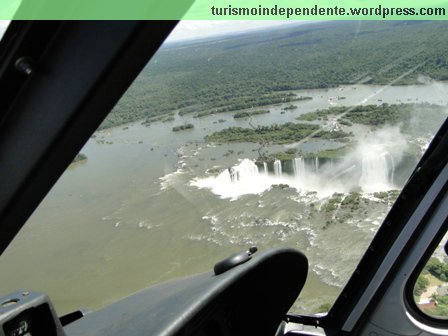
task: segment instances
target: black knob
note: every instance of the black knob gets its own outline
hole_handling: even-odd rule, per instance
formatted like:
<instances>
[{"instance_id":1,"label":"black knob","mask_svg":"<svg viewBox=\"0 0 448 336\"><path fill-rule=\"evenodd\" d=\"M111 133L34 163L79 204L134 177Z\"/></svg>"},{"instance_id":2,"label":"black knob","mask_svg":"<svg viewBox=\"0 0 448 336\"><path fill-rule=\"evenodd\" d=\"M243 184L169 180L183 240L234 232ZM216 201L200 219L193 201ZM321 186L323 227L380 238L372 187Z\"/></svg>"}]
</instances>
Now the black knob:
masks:
<instances>
[{"instance_id":1,"label":"black knob","mask_svg":"<svg viewBox=\"0 0 448 336\"><path fill-rule=\"evenodd\" d=\"M244 263L251 259L252 254L254 254L258 250L256 246L253 246L249 248L249 250L244 252L236 253L221 261L215 264L214 269L214 271L215 275L219 275L236 266Z\"/></svg>"},{"instance_id":2,"label":"black knob","mask_svg":"<svg viewBox=\"0 0 448 336\"><path fill-rule=\"evenodd\" d=\"M249 251L248 251L251 255L257 252L258 250L259 249L255 246L251 246L249 249Z\"/></svg>"}]
</instances>

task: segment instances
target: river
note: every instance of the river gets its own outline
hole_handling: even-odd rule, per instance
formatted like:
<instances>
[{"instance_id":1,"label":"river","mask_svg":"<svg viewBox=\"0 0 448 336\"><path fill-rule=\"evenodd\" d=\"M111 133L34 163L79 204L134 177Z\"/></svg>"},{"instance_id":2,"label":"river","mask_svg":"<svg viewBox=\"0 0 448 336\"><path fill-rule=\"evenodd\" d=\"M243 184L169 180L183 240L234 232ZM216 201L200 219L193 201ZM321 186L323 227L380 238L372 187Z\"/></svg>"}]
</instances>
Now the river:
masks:
<instances>
[{"instance_id":1,"label":"river","mask_svg":"<svg viewBox=\"0 0 448 336\"><path fill-rule=\"evenodd\" d=\"M0 293L6 294L21 288L48 292L60 314L81 308L96 309L148 286L177 277L212 270L214 263L232 253L257 245L260 250L284 246L297 248L309 256L310 270L305 288L293 310L312 314L321 304L333 302L357 264L391 205L391 198L377 199L370 191L362 192L359 206L342 217L334 209L324 210L332 191L322 192L294 185L295 174L283 172L282 178L272 170L264 177L256 171L246 176L260 180L246 180L226 193L212 189L219 184L219 173L235 166L240 168L243 159L255 160L258 154L258 144L215 145L204 143L203 136L230 126L267 125L294 121L298 115L335 105L417 103L427 102L444 106L448 105L448 83L431 82L421 85L384 87L365 85L355 85L323 90L295 91L300 96L311 96L312 100L294 102L298 109L291 111L282 111L287 104L269 107L270 113L254 116L250 121L235 119L230 112L196 119L192 115L176 116L174 121L165 123L157 122L147 127L138 122L97 132L81 150L89 159L70 166L0 259L2 274ZM330 140L314 140L299 144L300 149L306 152L341 146ZM425 147L439 122L446 117L446 113L435 119L420 138L403 138ZM391 182L384 190L401 188L406 176L391 181L391 171L382 176L375 175L377 179L386 178ZM195 129L172 133L171 127L192 122ZM276 145L268 149L273 152L283 150L288 147ZM248 190L264 183L265 187L253 192ZM401 174L409 174L412 168L407 166ZM347 196L348 189L334 189ZM354 132L363 133L365 129L353 127ZM275 186L286 182L291 188Z\"/></svg>"}]
</instances>

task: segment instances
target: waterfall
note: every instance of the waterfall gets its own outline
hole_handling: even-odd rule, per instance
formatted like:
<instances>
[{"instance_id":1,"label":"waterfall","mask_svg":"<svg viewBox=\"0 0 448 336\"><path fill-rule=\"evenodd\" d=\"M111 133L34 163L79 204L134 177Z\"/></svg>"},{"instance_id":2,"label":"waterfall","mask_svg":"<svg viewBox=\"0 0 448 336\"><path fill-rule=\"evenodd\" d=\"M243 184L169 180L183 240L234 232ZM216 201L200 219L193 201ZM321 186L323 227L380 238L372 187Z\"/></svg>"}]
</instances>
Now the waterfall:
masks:
<instances>
[{"instance_id":1,"label":"waterfall","mask_svg":"<svg viewBox=\"0 0 448 336\"><path fill-rule=\"evenodd\" d=\"M293 166L293 170L295 178L304 179L306 178L306 173L305 160L302 158L295 158L292 162Z\"/></svg>"},{"instance_id":2,"label":"waterfall","mask_svg":"<svg viewBox=\"0 0 448 336\"><path fill-rule=\"evenodd\" d=\"M219 195L223 198L227 198L236 199L242 195L251 194L258 194L267 190L272 186L274 177L269 176L259 172L258 167L255 162L249 159L243 159L236 165L230 168L224 169L219 175L202 178L197 178L191 181L191 184L199 188L206 188L211 190L214 194Z\"/></svg>"},{"instance_id":3,"label":"waterfall","mask_svg":"<svg viewBox=\"0 0 448 336\"><path fill-rule=\"evenodd\" d=\"M298 174L299 168L299 158L296 158L292 160L293 170L294 175L296 176Z\"/></svg>"},{"instance_id":4,"label":"waterfall","mask_svg":"<svg viewBox=\"0 0 448 336\"><path fill-rule=\"evenodd\" d=\"M259 175L258 168L254 162L250 160L246 159L243 159L240 164L231 168L227 169L228 172L230 177L230 181L234 183L240 181L244 180L249 177L257 176ZM223 174L227 175L225 172Z\"/></svg>"},{"instance_id":5,"label":"waterfall","mask_svg":"<svg viewBox=\"0 0 448 336\"><path fill-rule=\"evenodd\" d=\"M392 188L389 182L389 167L387 158L388 154L381 146L375 145L371 145L368 149L363 151L361 155L361 176L359 182L360 186L364 192L372 192L380 190L388 190Z\"/></svg>"},{"instance_id":6,"label":"waterfall","mask_svg":"<svg viewBox=\"0 0 448 336\"><path fill-rule=\"evenodd\" d=\"M394 184L395 166L395 160L393 156L391 155L389 155L390 163L390 174L389 181L392 186Z\"/></svg>"},{"instance_id":7,"label":"waterfall","mask_svg":"<svg viewBox=\"0 0 448 336\"><path fill-rule=\"evenodd\" d=\"M274 163L274 172L275 176L280 177L278 176L282 176L282 170L281 161L279 160L275 160Z\"/></svg>"},{"instance_id":8,"label":"waterfall","mask_svg":"<svg viewBox=\"0 0 448 336\"><path fill-rule=\"evenodd\" d=\"M258 194L268 190L274 185L285 184L300 191L312 191L323 197L330 195L335 192L347 192L360 190L365 193L370 193L389 190L393 189L394 171L399 162L384 144L367 143L346 157L335 160L328 160L317 157L306 159L302 157L297 157L288 162L282 162L278 159L273 162L273 173L268 171L268 163L264 162L257 165L253 160L243 158L237 165L223 170L219 175L193 179L191 184L201 188L208 188L214 193L222 197L235 199L245 194Z\"/></svg>"}]
</instances>

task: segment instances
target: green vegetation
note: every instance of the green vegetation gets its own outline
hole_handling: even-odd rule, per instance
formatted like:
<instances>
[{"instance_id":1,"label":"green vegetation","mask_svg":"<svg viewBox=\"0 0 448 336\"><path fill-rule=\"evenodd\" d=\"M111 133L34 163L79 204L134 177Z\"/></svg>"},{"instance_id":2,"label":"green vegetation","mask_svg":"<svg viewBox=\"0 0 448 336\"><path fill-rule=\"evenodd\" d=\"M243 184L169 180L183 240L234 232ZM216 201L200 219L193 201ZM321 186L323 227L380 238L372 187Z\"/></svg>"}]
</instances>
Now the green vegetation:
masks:
<instances>
[{"instance_id":1,"label":"green vegetation","mask_svg":"<svg viewBox=\"0 0 448 336\"><path fill-rule=\"evenodd\" d=\"M144 125L149 126L151 123L159 121L162 122L168 122L173 121L175 120L173 112L168 114L162 115L159 116L146 118L142 123Z\"/></svg>"},{"instance_id":2,"label":"green vegetation","mask_svg":"<svg viewBox=\"0 0 448 336\"><path fill-rule=\"evenodd\" d=\"M273 30L267 37L265 31L246 34L224 40L219 43L199 42L166 45L158 51L149 64L101 126L103 128L171 113L176 110L179 114L192 113L216 113L299 100L295 95L288 96L280 91L333 87L361 82L375 84L417 84L419 74L438 80L448 80L448 46L445 42L448 36L447 22L441 21L366 21L361 23L353 22L325 22ZM406 70L416 66L419 70L397 80Z\"/></svg>"},{"instance_id":3,"label":"green vegetation","mask_svg":"<svg viewBox=\"0 0 448 336\"><path fill-rule=\"evenodd\" d=\"M305 121L314 121L319 119L317 112L310 112L301 115L297 117L296 116L296 120Z\"/></svg>"},{"instance_id":4,"label":"green vegetation","mask_svg":"<svg viewBox=\"0 0 448 336\"><path fill-rule=\"evenodd\" d=\"M176 119L172 116L168 116L168 117L162 119L161 121L164 122L170 122L175 120Z\"/></svg>"},{"instance_id":5,"label":"green vegetation","mask_svg":"<svg viewBox=\"0 0 448 336\"><path fill-rule=\"evenodd\" d=\"M433 299L436 301L437 305L434 310L427 311L428 314L435 317L441 317L445 319L448 318L448 296L437 295L433 295Z\"/></svg>"},{"instance_id":6,"label":"green vegetation","mask_svg":"<svg viewBox=\"0 0 448 336\"><path fill-rule=\"evenodd\" d=\"M330 199L322 206L322 211L329 212L331 212L337 209L341 203L343 194L338 193L334 193Z\"/></svg>"},{"instance_id":7,"label":"green vegetation","mask_svg":"<svg viewBox=\"0 0 448 336\"><path fill-rule=\"evenodd\" d=\"M362 195L358 192L351 192L347 194L335 193L328 199L323 203L320 210L328 216L331 216L331 219L328 219L322 229L327 229L331 224L342 223L353 218L355 213L358 214L360 213L363 206L365 206L367 200L362 198ZM396 194L392 192L387 193L388 200L392 198Z\"/></svg>"},{"instance_id":8,"label":"green vegetation","mask_svg":"<svg viewBox=\"0 0 448 336\"><path fill-rule=\"evenodd\" d=\"M380 191L382 192L375 192L373 193L374 197L381 199L387 199L388 197L388 192L384 191Z\"/></svg>"},{"instance_id":9,"label":"green vegetation","mask_svg":"<svg viewBox=\"0 0 448 336\"><path fill-rule=\"evenodd\" d=\"M296 101L301 99L301 97L297 98L294 93L275 93L254 97L249 97L234 99L225 102L225 105L214 109L213 113L220 113L239 110L260 106L265 106L278 104L288 102ZM179 113L182 115L182 112Z\"/></svg>"},{"instance_id":10,"label":"green vegetation","mask_svg":"<svg viewBox=\"0 0 448 336\"><path fill-rule=\"evenodd\" d=\"M194 125L190 123L188 124L182 125L173 127L172 130L174 132L176 132L189 129L193 129L194 127Z\"/></svg>"},{"instance_id":11,"label":"green vegetation","mask_svg":"<svg viewBox=\"0 0 448 336\"><path fill-rule=\"evenodd\" d=\"M391 105L384 103L378 106L377 105L357 106L349 109L349 111L343 118L343 119L352 123L355 123L373 126L379 126L387 124L395 124L410 117L411 113L414 108L414 104L403 104L397 105L395 104Z\"/></svg>"},{"instance_id":12,"label":"green vegetation","mask_svg":"<svg viewBox=\"0 0 448 336\"><path fill-rule=\"evenodd\" d=\"M341 208L348 209L351 211L353 211L359 209L360 205L361 197L360 193L356 192L351 192L342 200L341 204Z\"/></svg>"},{"instance_id":13,"label":"green vegetation","mask_svg":"<svg viewBox=\"0 0 448 336\"><path fill-rule=\"evenodd\" d=\"M236 119L243 118L246 118L255 115L266 114L271 112L268 110L256 110L254 111L250 111L238 112L232 116Z\"/></svg>"},{"instance_id":14,"label":"green vegetation","mask_svg":"<svg viewBox=\"0 0 448 336\"><path fill-rule=\"evenodd\" d=\"M365 106L362 108L357 107L352 110L346 115L345 114L344 119L350 122L374 126L381 126L387 124L393 125L401 123L403 128L408 129L412 123L411 118L415 115L415 111L418 109L420 113L420 120L422 115L426 115L426 118L435 113L443 112L444 108L440 106L425 103L421 104L409 104L389 105L384 103L379 106L371 105Z\"/></svg>"},{"instance_id":15,"label":"green vegetation","mask_svg":"<svg viewBox=\"0 0 448 336\"><path fill-rule=\"evenodd\" d=\"M349 127L353 125L352 123L346 120L338 120L338 121L341 125L348 126L349 126Z\"/></svg>"},{"instance_id":16,"label":"green vegetation","mask_svg":"<svg viewBox=\"0 0 448 336\"><path fill-rule=\"evenodd\" d=\"M313 138L326 139L334 139L332 140L338 139L338 141L345 138L346 139L354 135L351 132L349 133L342 131L328 131L322 130L317 133L313 135Z\"/></svg>"},{"instance_id":17,"label":"green vegetation","mask_svg":"<svg viewBox=\"0 0 448 336\"><path fill-rule=\"evenodd\" d=\"M288 106L283 108L285 110L294 110L298 109L298 106L294 105L292 105L292 104Z\"/></svg>"},{"instance_id":18,"label":"green vegetation","mask_svg":"<svg viewBox=\"0 0 448 336\"><path fill-rule=\"evenodd\" d=\"M327 117L331 115L335 116L347 111L348 107L330 107L330 108L323 110L318 110L314 112L312 112L306 113L301 115L296 118L298 120L309 121L313 121L322 119Z\"/></svg>"},{"instance_id":19,"label":"green vegetation","mask_svg":"<svg viewBox=\"0 0 448 336\"><path fill-rule=\"evenodd\" d=\"M206 173L214 175L218 175L220 173L224 170L222 167L215 167L207 169Z\"/></svg>"},{"instance_id":20,"label":"green vegetation","mask_svg":"<svg viewBox=\"0 0 448 336\"><path fill-rule=\"evenodd\" d=\"M425 291L429 284L429 280L423 275L420 275L417 280L414 289L414 296L419 296Z\"/></svg>"},{"instance_id":21,"label":"green vegetation","mask_svg":"<svg viewBox=\"0 0 448 336\"><path fill-rule=\"evenodd\" d=\"M197 113L193 116L196 118L200 118L208 116L214 114L214 112L212 111L204 111L202 112Z\"/></svg>"},{"instance_id":22,"label":"green vegetation","mask_svg":"<svg viewBox=\"0 0 448 336\"><path fill-rule=\"evenodd\" d=\"M205 137L206 141L221 143L240 142L246 142L284 144L297 142L309 136L321 139L331 139L341 141L341 139L346 139L353 134L340 131L328 131L320 130L320 127L316 125L304 124L298 124L289 122L281 125L276 124L268 126L259 126L255 128L230 127L214 133Z\"/></svg>"},{"instance_id":23,"label":"green vegetation","mask_svg":"<svg viewBox=\"0 0 448 336\"><path fill-rule=\"evenodd\" d=\"M398 122L403 120L410 115L411 110L414 108L414 104L396 104L390 105L385 103L381 105L372 105L349 107L341 106L343 107L332 107L328 109L307 113L296 118L300 120L312 121L330 116L335 116L344 113L346 114L339 120L343 123L348 124L355 123L374 126L377 126L387 124L395 124Z\"/></svg>"},{"instance_id":24,"label":"green vegetation","mask_svg":"<svg viewBox=\"0 0 448 336\"><path fill-rule=\"evenodd\" d=\"M413 104L393 104L391 105L384 103L378 106L376 105L358 106L349 110L349 112L341 119L349 122L373 126L382 126L386 124L393 125L401 124L401 127L408 132L415 128L419 128L425 124L439 120L442 118L444 119L446 115L446 108L442 106L427 103Z\"/></svg>"},{"instance_id":25,"label":"green vegetation","mask_svg":"<svg viewBox=\"0 0 448 336\"><path fill-rule=\"evenodd\" d=\"M337 148L319 151L320 152L311 152L304 154L301 151L298 155L296 148L290 148L283 152L278 152L259 158L260 162L272 162L277 159L283 161L289 161L299 156L308 159L312 158L327 159L336 159L341 158L348 154L353 147L348 145ZM334 133L336 134L335 138L338 139L339 133Z\"/></svg>"},{"instance_id":26,"label":"green vegetation","mask_svg":"<svg viewBox=\"0 0 448 336\"><path fill-rule=\"evenodd\" d=\"M271 154L265 157L261 157L256 160L260 163L265 162L272 162L276 160L285 161L292 160L296 157L297 151L296 149L292 148L283 152L279 152Z\"/></svg>"},{"instance_id":27,"label":"green vegetation","mask_svg":"<svg viewBox=\"0 0 448 336\"><path fill-rule=\"evenodd\" d=\"M312 157L324 158L328 159L337 158L341 158L348 154L353 148L352 146L347 145L345 146L340 147L333 149L328 149L320 151L316 153L310 153L305 155L305 157L311 158Z\"/></svg>"},{"instance_id":28,"label":"green vegetation","mask_svg":"<svg viewBox=\"0 0 448 336\"><path fill-rule=\"evenodd\" d=\"M310 135L314 132L319 130L319 126L315 125L288 123L280 125L276 124L269 126L259 126L255 128L230 127L212 134L205 137L206 142L207 141L222 143L237 142L244 142L267 143L282 144L291 143L299 141ZM330 134L325 133L325 136L331 138Z\"/></svg>"},{"instance_id":29,"label":"green vegetation","mask_svg":"<svg viewBox=\"0 0 448 336\"><path fill-rule=\"evenodd\" d=\"M363 199L359 192L350 192L349 194L335 193L321 205L320 211L325 214L326 219L325 223L322 228L324 230L328 229L332 225L344 223L356 217L354 213L359 214L362 210L363 205L365 205L366 199Z\"/></svg>"},{"instance_id":30,"label":"green vegetation","mask_svg":"<svg viewBox=\"0 0 448 336\"><path fill-rule=\"evenodd\" d=\"M82 153L78 153L73 160L72 163L74 163L82 161L87 160L87 156L86 155Z\"/></svg>"},{"instance_id":31,"label":"green vegetation","mask_svg":"<svg viewBox=\"0 0 448 336\"><path fill-rule=\"evenodd\" d=\"M448 318L448 295L444 294L447 290L444 284L447 282L448 276L448 264L445 263L434 257L432 257L427 263L418 278L415 284L413 293L415 301L418 302L421 295L430 287L437 286L437 291L431 297L435 304L435 307L421 307L422 311L433 317L440 318Z\"/></svg>"},{"instance_id":32,"label":"green vegetation","mask_svg":"<svg viewBox=\"0 0 448 336\"><path fill-rule=\"evenodd\" d=\"M340 124L350 126L355 123L372 126L381 126L386 124L395 125L402 122L404 129L412 126L411 117L418 115L434 116L438 120L437 114L444 115L445 108L437 105L426 103L415 104L411 103L405 104L390 104L384 103L380 105L363 105L351 107L333 107L323 110L318 110L314 112L306 113L299 116L295 119L307 121L324 120L330 116L344 115L338 120Z\"/></svg>"},{"instance_id":33,"label":"green vegetation","mask_svg":"<svg viewBox=\"0 0 448 336\"><path fill-rule=\"evenodd\" d=\"M438 279L444 282L448 282L448 264L442 262L438 259L433 257L428 262L425 267L425 271L426 269L427 271Z\"/></svg>"},{"instance_id":34,"label":"green vegetation","mask_svg":"<svg viewBox=\"0 0 448 336\"><path fill-rule=\"evenodd\" d=\"M273 105L281 103L293 101L300 100L300 97L296 99L296 95L292 93L276 93L251 98L242 98L237 100L233 100L227 101L225 106L219 107L198 112L194 110L189 109L180 111L178 115L184 115L190 113L197 112L193 117L199 118L211 115L213 114L222 113L240 110L256 107L263 106Z\"/></svg>"}]
</instances>

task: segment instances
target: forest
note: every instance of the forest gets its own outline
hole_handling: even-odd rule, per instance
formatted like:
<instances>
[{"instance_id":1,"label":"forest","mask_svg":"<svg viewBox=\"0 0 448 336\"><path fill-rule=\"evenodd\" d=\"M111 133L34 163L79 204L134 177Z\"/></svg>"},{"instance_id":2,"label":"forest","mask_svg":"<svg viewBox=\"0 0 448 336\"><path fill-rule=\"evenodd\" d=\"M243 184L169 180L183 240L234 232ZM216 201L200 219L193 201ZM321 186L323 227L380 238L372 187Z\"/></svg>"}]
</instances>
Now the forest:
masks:
<instances>
[{"instance_id":1,"label":"forest","mask_svg":"<svg viewBox=\"0 0 448 336\"><path fill-rule=\"evenodd\" d=\"M421 114L430 115L433 113L437 113L444 114L445 107L427 103L416 104L412 103L390 104L384 103L380 105L362 105L351 107L339 106L307 113L301 115L296 118L298 120L304 121L327 120L329 116L335 116L342 115L338 120L342 125L350 126L355 123L372 126L381 126L386 124L393 125L401 123L407 126L408 128L409 120L413 115L413 113L417 108Z\"/></svg>"},{"instance_id":2,"label":"forest","mask_svg":"<svg viewBox=\"0 0 448 336\"><path fill-rule=\"evenodd\" d=\"M230 127L206 136L204 140L211 142L223 143L234 142L246 142L282 144L297 142L309 136L322 139L345 139L351 136L351 134L341 131L323 131L318 125L304 124L300 124L288 122L284 124L276 124L268 126L260 126L253 128Z\"/></svg>"},{"instance_id":3,"label":"forest","mask_svg":"<svg viewBox=\"0 0 448 336\"><path fill-rule=\"evenodd\" d=\"M254 111L250 111L238 112L233 115L233 118L236 119L247 118L255 115L266 114L271 112L268 110L256 110Z\"/></svg>"},{"instance_id":4,"label":"forest","mask_svg":"<svg viewBox=\"0 0 448 336\"><path fill-rule=\"evenodd\" d=\"M308 97L297 97L291 90L335 87L344 84L364 83L373 84L417 84L426 78L448 80L448 48L445 42L448 37L448 23L444 21L369 21L365 22L352 21L348 22L320 22L277 28L270 31L255 32L200 42L167 43L159 50L101 126L106 128L146 118L149 123L153 120L164 120L162 115L169 115L166 120L171 120L173 112L181 114L191 113L199 117L211 114L305 99ZM413 68L417 71L408 73Z\"/></svg>"}]
</instances>

